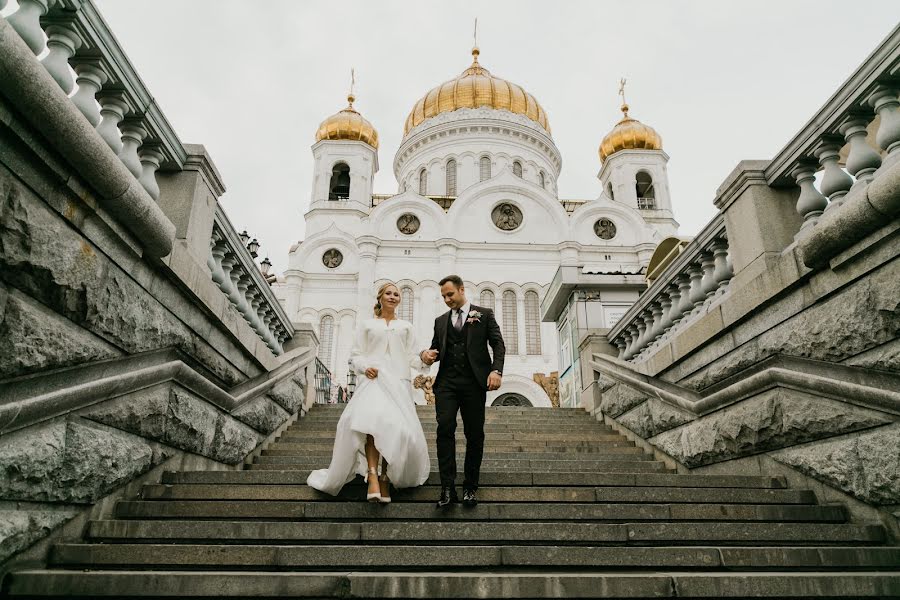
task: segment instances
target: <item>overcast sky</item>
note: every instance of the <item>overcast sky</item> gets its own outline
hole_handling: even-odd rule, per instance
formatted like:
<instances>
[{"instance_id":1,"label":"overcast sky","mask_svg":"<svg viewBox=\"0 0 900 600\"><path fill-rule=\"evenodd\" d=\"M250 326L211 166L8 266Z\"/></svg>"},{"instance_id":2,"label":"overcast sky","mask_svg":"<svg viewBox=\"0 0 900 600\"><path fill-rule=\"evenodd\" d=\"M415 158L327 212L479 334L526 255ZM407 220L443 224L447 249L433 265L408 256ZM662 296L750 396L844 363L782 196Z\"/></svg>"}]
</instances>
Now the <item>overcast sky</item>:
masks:
<instances>
[{"instance_id":1,"label":"overcast sky","mask_svg":"<svg viewBox=\"0 0 900 600\"><path fill-rule=\"evenodd\" d=\"M357 70L357 107L380 134L379 169L374 191L394 194L398 187L391 167L409 109L430 88L457 75L470 64L473 22L478 16L481 63L494 74L521 85L538 99L548 113L553 137L564 158L559 187L561 198L595 198L600 194L598 144L620 117L617 80L627 76L627 96L632 116L654 127L663 138L676 217L684 235L694 234L712 217L715 190L740 159L772 158L900 20L900 1L879 1L670 1L400 1L94 0L183 142L205 144L228 188L221 201L235 226L256 236L280 273L285 267L289 245L304 238L303 216L310 199L312 160L310 150L319 121L344 107L351 66Z\"/></svg>"}]
</instances>

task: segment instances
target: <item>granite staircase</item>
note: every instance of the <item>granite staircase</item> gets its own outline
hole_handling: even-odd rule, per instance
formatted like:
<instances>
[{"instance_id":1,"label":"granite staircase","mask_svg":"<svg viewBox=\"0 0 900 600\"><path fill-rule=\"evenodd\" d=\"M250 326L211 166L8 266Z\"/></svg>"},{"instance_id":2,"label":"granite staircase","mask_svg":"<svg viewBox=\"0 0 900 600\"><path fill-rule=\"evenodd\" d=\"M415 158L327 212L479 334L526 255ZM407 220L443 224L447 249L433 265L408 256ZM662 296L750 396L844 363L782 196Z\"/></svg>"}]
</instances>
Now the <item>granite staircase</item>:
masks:
<instances>
[{"instance_id":1,"label":"granite staircase","mask_svg":"<svg viewBox=\"0 0 900 600\"><path fill-rule=\"evenodd\" d=\"M161 483L144 486L140 499L118 502L113 519L90 522L82 541L55 545L46 568L16 571L5 579L3 592L15 598L59 596L77 597L378 598L742 598L765 597L867 598L900 596L900 548L889 543L880 525L850 523L843 505L819 505L813 491L787 488L785 481L774 477L676 474L621 436L577 409L489 408L480 504L474 508L456 506L441 512L433 504L439 492L436 461L425 487L394 493L392 505L367 505L361 480L348 485L336 500L304 485L309 470L328 465L334 431L343 406L317 406L243 470L223 472L168 472ZM435 433L433 408L418 408L432 450ZM465 444L460 428L458 444L461 454Z\"/></svg>"}]
</instances>

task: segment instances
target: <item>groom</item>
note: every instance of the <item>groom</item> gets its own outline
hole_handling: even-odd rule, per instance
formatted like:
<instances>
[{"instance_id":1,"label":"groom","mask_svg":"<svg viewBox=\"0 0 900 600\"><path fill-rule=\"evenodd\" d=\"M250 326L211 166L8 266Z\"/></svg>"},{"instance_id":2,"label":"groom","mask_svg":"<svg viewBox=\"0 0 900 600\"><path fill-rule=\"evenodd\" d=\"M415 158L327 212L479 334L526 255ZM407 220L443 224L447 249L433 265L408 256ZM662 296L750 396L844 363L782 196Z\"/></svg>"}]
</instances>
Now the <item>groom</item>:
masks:
<instances>
[{"instance_id":1,"label":"groom","mask_svg":"<svg viewBox=\"0 0 900 600\"><path fill-rule=\"evenodd\" d=\"M457 413L461 411L466 440L463 492L463 504L474 507L477 503L476 493L483 452L486 392L500 388L506 347L492 310L471 304L467 299L461 278L451 274L440 281L441 294L450 311L435 319L434 336L430 349L422 351L420 358L428 366L439 360L440 364L434 385L437 426L437 450L442 490L436 506L443 508L458 500L455 488L456 466L455 432L457 425ZM488 344L493 352L493 361L488 352Z\"/></svg>"}]
</instances>

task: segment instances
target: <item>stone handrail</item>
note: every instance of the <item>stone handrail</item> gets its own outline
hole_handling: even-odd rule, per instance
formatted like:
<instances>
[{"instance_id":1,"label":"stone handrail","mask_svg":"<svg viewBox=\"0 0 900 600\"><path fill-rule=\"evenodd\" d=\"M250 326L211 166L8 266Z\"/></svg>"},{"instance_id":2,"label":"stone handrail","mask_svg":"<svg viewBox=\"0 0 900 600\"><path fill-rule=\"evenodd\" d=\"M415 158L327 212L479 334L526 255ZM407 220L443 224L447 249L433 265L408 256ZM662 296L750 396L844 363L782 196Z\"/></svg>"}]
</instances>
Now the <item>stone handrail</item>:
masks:
<instances>
[{"instance_id":1,"label":"stone handrail","mask_svg":"<svg viewBox=\"0 0 900 600\"><path fill-rule=\"evenodd\" d=\"M0 392L0 436L133 392L173 380L227 413L232 413L250 401L265 394L287 377L311 363L315 357L315 350L310 348L298 348L282 356L280 366L231 390L224 389L191 367L179 351L165 350L108 361L75 369L56 372L5 384Z\"/></svg>"},{"instance_id":2,"label":"stone handrail","mask_svg":"<svg viewBox=\"0 0 900 600\"><path fill-rule=\"evenodd\" d=\"M626 360L638 360L642 353L655 344L659 344L684 328L704 313L706 308L726 293L732 276L732 271L724 219L720 213L696 236L684 250L652 283L639 299L609 332L609 339L619 350L619 358Z\"/></svg>"},{"instance_id":3,"label":"stone handrail","mask_svg":"<svg viewBox=\"0 0 900 600\"><path fill-rule=\"evenodd\" d=\"M840 207L851 188L864 186L875 178L883 165L888 167L900 158L900 117L898 95L900 88L900 25L898 25L809 121L774 158L765 170L766 181L773 186L799 186L801 190L796 209L804 220L798 239L808 233L823 215ZM815 178L818 171L823 171L817 185Z\"/></svg>"},{"instance_id":4,"label":"stone handrail","mask_svg":"<svg viewBox=\"0 0 900 600\"><path fill-rule=\"evenodd\" d=\"M215 214L212 235L210 241L210 250L207 261L213 280L247 322L272 351L276 355L283 354L283 343L294 335L294 330L287 315L223 210L218 205Z\"/></svg>"}]
</instances>

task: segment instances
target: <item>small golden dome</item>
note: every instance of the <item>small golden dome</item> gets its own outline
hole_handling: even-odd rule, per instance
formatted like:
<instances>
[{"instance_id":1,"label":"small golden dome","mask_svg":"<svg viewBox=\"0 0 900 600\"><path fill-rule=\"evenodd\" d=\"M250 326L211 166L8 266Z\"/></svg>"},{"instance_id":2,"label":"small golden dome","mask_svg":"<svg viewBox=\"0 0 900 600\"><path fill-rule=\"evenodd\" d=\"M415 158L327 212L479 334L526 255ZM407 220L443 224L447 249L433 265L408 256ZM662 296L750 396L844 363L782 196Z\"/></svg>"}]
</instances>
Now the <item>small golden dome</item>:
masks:
<instances>
[{"instance_id":1,"label":"small golden dome","mask_svg":"<svg viewBox=\"0 0 900 600\"><path fill-rule=\"evenodd\" d=\"M355 97L351 94L347 96L348 104L346 108L324 120L320 125L316 133L316 141L329 140L348 140L365 142L377 150L378 146L378 134L372 124L353 108Z\"/></svg>"},{"instance_id":2,"label":"small golden dome","mask_svg":"<svg viewBox=\"0 0 900 600\"><path fill-rule=\"evenodd\" d=\"M476 46L472 51L473 60L472 65L456 77L432 89L416 103L405 121L404 136L412 129L428 119L443 113L451 112L463 108L474 108L487 107L524 115L541 126L548 134L551 132L546 112L533 96L517 85L494 76L478 62L479 50Z\"/></svg>"},{"instance_id":3,"label":"small golden dome","mask_svg":"<svg viewBox=\"0 0 900 600\"><path fill-rule=\"evenodd\" d=\"M628 116L629 105L624 103L621 107L624 117L616 125L603 139L599 148L599 154L601 162L605 161L611 155L621 150L632 149L661 150L662 146L661 136L651 127L640 122Z\"/></svg>"}]
</instances>

